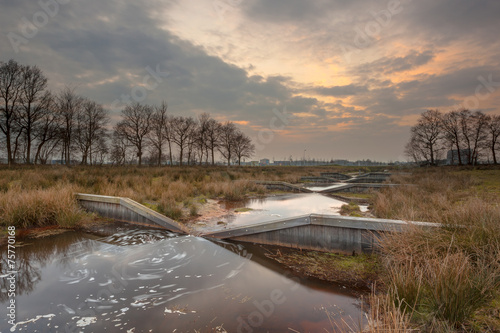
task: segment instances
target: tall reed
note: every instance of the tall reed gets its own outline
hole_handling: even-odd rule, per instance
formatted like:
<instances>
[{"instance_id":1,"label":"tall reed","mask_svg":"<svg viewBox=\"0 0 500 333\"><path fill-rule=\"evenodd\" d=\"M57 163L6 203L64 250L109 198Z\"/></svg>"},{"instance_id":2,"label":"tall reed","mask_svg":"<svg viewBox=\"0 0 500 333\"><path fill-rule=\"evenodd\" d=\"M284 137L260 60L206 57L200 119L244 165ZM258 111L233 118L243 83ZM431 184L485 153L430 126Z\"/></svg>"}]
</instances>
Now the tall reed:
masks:
<instances>
[{"instance_id":1,"label":"tall reed","mask_svg":"<svg viewBox=\"0 0 500 333\"><path fill-rule=\"evenodd\" d=\"M74 192L75 190L73 186L58 186L48 189L39 189L27 191L16 188L0 194L0 224L4 226L15 226L19 228L38 227L56 224L63 227L72 227L83 221L88 215L81 210L74 199Z\"/></svg>"}]
</instances>

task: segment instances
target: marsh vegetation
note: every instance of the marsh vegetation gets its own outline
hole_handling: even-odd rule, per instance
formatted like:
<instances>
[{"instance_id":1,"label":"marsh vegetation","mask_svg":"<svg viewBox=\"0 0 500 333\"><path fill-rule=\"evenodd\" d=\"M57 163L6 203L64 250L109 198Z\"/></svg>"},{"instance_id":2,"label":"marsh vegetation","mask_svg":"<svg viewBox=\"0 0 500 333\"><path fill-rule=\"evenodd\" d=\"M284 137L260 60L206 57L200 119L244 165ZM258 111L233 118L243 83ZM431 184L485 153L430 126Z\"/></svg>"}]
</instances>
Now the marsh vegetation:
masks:
<instances>
[{"instance_id":1,"label":"marsh vegetation","mask_svg":"<svg viewBox=\"0 0 500 333\"><path fill-rule=\"evenodd\" d=\"M384 218L441 223L441 229L425 229L410 225L406 233L383 235L377 263L377 291L371 298L368 330L374 332L479 332L500 330L500 169L491 167L482 169L466 167L416 169L409 173L393 176L390 182L402 185L362 196L371 203L371 213L380 218ZM201 206L209 199L238 200L270 194L268 190L252 180L274 180L295 183L303 176L313 176L333 168L329 167L294 168L290 167L245 167L237 168L215 167L104 167L20 166L0 169L0 221L3 226L14 225L20 228L53 225L72 228L95 218L79 208L73 196L77 192L129 197L176 219L186 220L197 214ZM306 255L304 262L320 262L314 267L328 267L323 256ZM332 257L332 264L344 262L337 257ZM302 260L294 254L293 261ZM350 171L338 168L340 172Z\"/></svg>"}]
</instances>

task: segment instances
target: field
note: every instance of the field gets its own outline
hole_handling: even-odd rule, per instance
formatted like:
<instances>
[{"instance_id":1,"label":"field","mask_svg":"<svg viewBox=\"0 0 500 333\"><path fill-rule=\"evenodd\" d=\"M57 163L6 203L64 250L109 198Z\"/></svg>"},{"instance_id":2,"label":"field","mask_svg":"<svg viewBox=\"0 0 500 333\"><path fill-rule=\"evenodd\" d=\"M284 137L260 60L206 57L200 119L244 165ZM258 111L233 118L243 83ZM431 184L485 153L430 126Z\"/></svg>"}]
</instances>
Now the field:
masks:
<instances>
[{"instance_id":1,"label":"field","mask_svg":"<svg viewBox=\"0 0 500 333\"><path fill-rule=\"evenodd\" d=\"M270 180L296 182L303 176L314 175L320 172L333 169L325 167L240 167L236 168L218 167L96 167L73 167L69 168L61 166L21 166L13 168L0 168L0 224L5 225L14 225L20 228L36 227L54 224L67 227L75 224L84 217L72 197L74 193L85 193L127 197L146 205L170 217L180 220L187 219L192 215L196 215L200 204L207 198L214 198L230 200L238 200L248 196L264 195L269 192L263 187L255 184L252 180ZM372 170L367 168L356 168L355 171L367 171ZM344 172L350 169L339 169Z\"/></svg>"},{"instance_id":2,"label":"field","mask_svg":"<svg viewBox=\"0 0 500 333\"><path fill-rule=\"evenodd\" d=\"M391 182L402 185L375 193L360 195L360 199L369 201L375 217L440 223L444 226L437 231L410 226L408 232L401 234L388 234L381 239L381 249L377 259L378 293L372 294L369 332L500 332L500 168L431 168L408 170L392 177ZM74 193L89 193L127 197L149 206L175 219L185 221L196 215L206 199L238 200L250 196L262 196L270 193L263 187L255 184L252 180L268 180L296 182L303 176L313 176L325 171L345 172L358 172L360 168L308 167L185 167L181 168L153 167L70 167L54 166L48 167L21 166L14 168L0 168L0 222L1 226L14 225L18 228L43 227L53 225L72 228L96 218L81 210L74 199ZM339 268L339 263L345 266L345 261L335 257L328 265L323 262L329 258L315 254L306 254L302 271L308 272L306 266ZM381 171L381 168L366 168L361 171ZM297 262L303 259L294 254L293 260Z\"/></svg>"},{"instance_id":3,"label":"field","mask_svg":"<svg viewBox=\"0 0 500 333\"><path fill-rule=\"evenodd\" d=\"M398 319L399 323L387 323L388 327L406 327L405 331L411 328L426 332L500 332L500 324L500 174L500 169L444 169L414 170L411 175L393 177L393 182L413 185L387 189L376 194L373 200L373 213L378 217L400 219L408 221L426 221L444 224L439 231L422 228L410 227L407 233L386 235L382 240L382 259L385 269L384 282L388 297L382 303L379 298L377 302L393 314L396 310L399 315L390 316Z\"/></svg>"}]
</instances>

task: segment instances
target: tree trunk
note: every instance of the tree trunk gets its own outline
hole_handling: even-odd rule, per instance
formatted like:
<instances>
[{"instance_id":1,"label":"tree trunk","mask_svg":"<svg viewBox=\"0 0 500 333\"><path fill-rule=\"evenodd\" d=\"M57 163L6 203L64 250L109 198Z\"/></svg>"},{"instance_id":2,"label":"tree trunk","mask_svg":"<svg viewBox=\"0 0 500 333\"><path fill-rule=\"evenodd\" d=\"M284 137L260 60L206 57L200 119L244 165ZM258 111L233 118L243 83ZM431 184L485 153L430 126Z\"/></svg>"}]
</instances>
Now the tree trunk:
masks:
<instances>
[{"instance_id":1,"label":"tree trunk","mask_svg":"<svg viewBox=\"0 0 500 333\"><path fill-rule=\"evenodd\" d=\"M26 162L27 164L31 164L31 155L30 157L31 151L31 135L30 130L27 130L27 145L26 158Z\"/></svg>"},{"instance_id":2,"label":"tree trunk","mask_svg":"<svg viewBox=\"0 0 500 333\"><path fill-rule=\"evenodd\" d=\"M171 143L170 141L168 142L169 148L169 155L170 165L172 168L173 164L173 159L172 154Z\"/></svg>"},{"instance_id":3,"label":"tree trunk","mask_svg":"<svg viewBox=\"0 0 500 333\"><path fill-rule=\"evenodd\" d=\"M157 165L160 166L161 166L162 154L162 147L161 143L158 147L158 160Z\"/></svg>"},{"instance_id":4,"label":"tree trunk","mask_svg":"<svg viewBox=\"0 0 500 333\"><path fill-rule=\"evenodd\" d=\"M10 135L10 131L11 130L7 131L6 140L7 150L8 164L9 166L13 165L12 153L11 140Z\"/></svg>"},{"instance_id":5,"label":"tree trunk","mask_svg":"<svg viewBox=\"0 0 500 333\"><path fill-rule=\"evenodd\" d=\"M458 137L456 137L456 142L455 142L457 150L458 160L459 165L462 165L462 162L460 149Z\"/></svg>"}]
</instances>

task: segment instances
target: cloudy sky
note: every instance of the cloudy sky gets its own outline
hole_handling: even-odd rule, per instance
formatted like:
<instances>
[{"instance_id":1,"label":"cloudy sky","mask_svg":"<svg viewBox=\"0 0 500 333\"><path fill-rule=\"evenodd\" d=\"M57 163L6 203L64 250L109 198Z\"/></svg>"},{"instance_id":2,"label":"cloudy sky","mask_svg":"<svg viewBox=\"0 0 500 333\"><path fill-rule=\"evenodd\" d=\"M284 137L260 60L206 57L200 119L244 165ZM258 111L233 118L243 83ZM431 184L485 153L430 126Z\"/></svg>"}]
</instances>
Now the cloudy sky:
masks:
<instances>
[{"instance_id":1,"label":"cloudy sky","mask_svg":"<svg viewBox=\"0 0 500 333\"><path fill-rule=\"evenodd\" d=\"M383 1L353 0L108 0L0 0L0 61L14 59L23 64L38 65L50 79L50 88L56 91L67 85L76 86L78 93L105 105L116 119L125 102L133 101L154 104L167 100L171 114L195 116L208 111L216 120L232 120L254 139L257 147L256 158L299 159L305 154L310 158L405 160L403 152L410 128L425 109L436 108L445 111L456 108L480 109L489 114L500 114L500 0L399 0Z\"/></svg>"}]
</instances>

